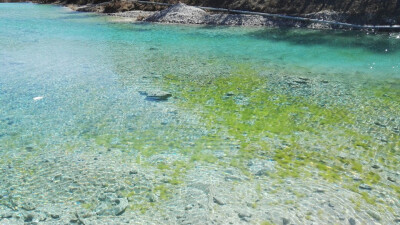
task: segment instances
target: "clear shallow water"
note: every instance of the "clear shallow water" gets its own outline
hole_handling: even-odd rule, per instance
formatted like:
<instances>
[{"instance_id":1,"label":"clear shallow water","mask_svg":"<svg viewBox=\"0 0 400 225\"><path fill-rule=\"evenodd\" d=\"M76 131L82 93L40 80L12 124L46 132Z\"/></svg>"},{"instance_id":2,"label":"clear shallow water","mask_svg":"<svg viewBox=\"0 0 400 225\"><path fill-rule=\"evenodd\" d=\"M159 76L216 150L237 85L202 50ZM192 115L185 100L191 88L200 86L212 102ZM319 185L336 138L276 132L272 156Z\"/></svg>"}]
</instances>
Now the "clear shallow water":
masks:
<instances>
[{"instance_id":1,"label":"clear shallow water","mask_svg":"<svg viewBox=\"0 0 400 225\"><path fill-rule=\"evenodd\" d=\"M254 222L271 221L275 219L261 216L269 200L278 202L277 212L301 223L308 220L337 222L343 221L321 205L321 213L308 215L306 211L317 211L309 206L316 196L303 196L313 187L319 185L329 190L337 185L343 188L343 193L322 198L348 198L348 203L338 202L342 214L363 222L390 222L399 216L398 185L387 178L400 181L396 161L399 156L398 128L399 124L400 34L368 34L359 32L187 26L117 23L112 18L92 14L78 13L56 6L28 4L0 4L0 161L3 175L0 203L4 210L14 209L10 201L23 206L27 198L43 211L52 205L48 198L55 198L57 203L90 210L99 214L98 194L104 192L104 183L125 189L114 191L120 196L129 197L131 212L157 210L157 204L143 202L143 196L133 197L131 189L137 180L125 176L133 167L152 175L141 181L151 188L143 193L156 195L160 205L171 200L178 206L191 204L189 199L182 199L176 190L189 191L188 187L194 183L222 179L216 190L238 185L237 193L254 189L254 195L266 195L273 196L260 201L259 207L250 207ZM146 101L139 91L163 89L171 92L174 97L165 102ZM286 193L276 194L275 190L265 191L264 186L277 185L277 189L286 190L290 183L284 184L282 172L288 174L289 182L294 182L299 190L289 192L306 199L285 199ZM299 161L301 154L310 150L324 153L319 155L303 155L316 160L289 167L289 160ZM77 176L74 181L62 180L66 190L52 183L44 185L49 180L57 179L59 173L67 177ZM285 211L295 202L304 208L303 217ZM379 201L379 194L358 187L363 184L385 192L387 196ZM73 182L78 189L86 186L90 182L87 195L68 190ZM255 175L264 168L279 171L273 176L267 177ZM284 152L285 157L278 156L279 150L294 145L293 140L298 144L296 151ZM232 212L246 204L225 195L232 199L230 208ZM315 181L302 181L294 170L307 174ZM212 104L232 95L236 96L233 102ZM327 162L344 157L338 169ZM308 110L318 116L311 120L300 111ZM293 113L301 115L298 123L284 123L285 120L294 120ZM285 109L277 108L281 100L294 107ZM274 117L260 122L251 116ZM259 98L278 102L275 104L260 103ZM370 167L375 164L384 169L377 172ZM332 158L320 158L327 152L332 153ZM245 107L251 108L250 115L237 113L246 112ZM207 214L198 209L197 213L208 219ZM345 188L348 179L355 183ZM240 215L234 223L244 221ZM226 114L238 115L231 119ZM47 165L46 160L54 164Z\"/></svg>"}]
</instances>

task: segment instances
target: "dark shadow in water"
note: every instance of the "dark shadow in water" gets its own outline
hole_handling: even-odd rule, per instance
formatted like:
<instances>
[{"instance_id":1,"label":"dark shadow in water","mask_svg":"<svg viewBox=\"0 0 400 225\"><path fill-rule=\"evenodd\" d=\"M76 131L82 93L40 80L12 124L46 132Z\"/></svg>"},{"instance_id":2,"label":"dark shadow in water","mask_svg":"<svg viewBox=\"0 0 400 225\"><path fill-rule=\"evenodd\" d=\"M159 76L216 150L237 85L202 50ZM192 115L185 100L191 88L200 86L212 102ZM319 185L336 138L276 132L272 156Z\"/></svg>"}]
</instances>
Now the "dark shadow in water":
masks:
<instances>
[{"instance_id":1,"label":"dark shadow in water","mask_svg":"<svg viewBox=\"0 0 400 225\"><path fill-rule=\"evenodd\" d=\"M93 14L86 13L74 12L65 12L60 14L64 14L56 19L64 20L77 19L87 18L91 18L104 17L103 15Z\"/></svg>"},{"instance_id":2,"label":"dark shadow in water","mask_svg":"<svg viewBox=\"0 0 400 225\"><path fill-rule=\"evenodd\" d=\"M318 30L296 29L263 29L265 30L260 30L249 33L249 36L259 39L280 42L287 42L294 45L310 45L308 46L322 45L341 48L362 48L374 53L383 54L393 54L400 50L400 39L389 38L390 34L369 34L358 31L324 31Z\"/></svg>"}]
</instances>

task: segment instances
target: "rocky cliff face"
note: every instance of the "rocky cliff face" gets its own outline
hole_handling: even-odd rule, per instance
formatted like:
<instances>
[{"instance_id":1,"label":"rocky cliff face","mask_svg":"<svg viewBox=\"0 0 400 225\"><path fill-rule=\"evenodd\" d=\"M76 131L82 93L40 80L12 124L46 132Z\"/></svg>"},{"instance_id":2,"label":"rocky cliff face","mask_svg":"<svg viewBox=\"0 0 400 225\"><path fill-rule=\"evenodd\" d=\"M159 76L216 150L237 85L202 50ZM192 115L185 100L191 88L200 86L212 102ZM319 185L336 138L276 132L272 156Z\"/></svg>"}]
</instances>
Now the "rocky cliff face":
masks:
<instances>
[{"instance_id":1,"label":"rocky cliff face","mask_svg":"<svg viewBox=\"0 0 400 225\"><path fill-rule=\"evenodd\" d=\"M400 0L156 0L157 2L172 3L176 3L181 2L190 5L246 10L262 12L304 16L308 14L323 11L329 11L342 15L346 23L347 22L362 24L400 24ZM113 12L130 10L134 9L149 10L158 10L164 8L160 6L137 4L127 1L122 2L118 0L109 3L105 10L107 12ZM108 0L66 0L65 3L84 4L92 3L97 4ZM57 0L39 0L45 3L53 2Z\"/></svg>"},{"instance_id":2,"label":"rocky cliff face","mask_svg":"<svg viewBox=\"0 0 400 225\"><path fill-rule=\"evenodd\" d=\"M179 0L182 2L191 5L196 5L237 9L248 10L262 12L296 15L303 15L327 10L337 12L346 15L348 21L350 22L372 24L389 24L400 23L400 0ZM178 2L178 0L163 0L163 2L174 3Z\"/></svg>"}]
</instances>

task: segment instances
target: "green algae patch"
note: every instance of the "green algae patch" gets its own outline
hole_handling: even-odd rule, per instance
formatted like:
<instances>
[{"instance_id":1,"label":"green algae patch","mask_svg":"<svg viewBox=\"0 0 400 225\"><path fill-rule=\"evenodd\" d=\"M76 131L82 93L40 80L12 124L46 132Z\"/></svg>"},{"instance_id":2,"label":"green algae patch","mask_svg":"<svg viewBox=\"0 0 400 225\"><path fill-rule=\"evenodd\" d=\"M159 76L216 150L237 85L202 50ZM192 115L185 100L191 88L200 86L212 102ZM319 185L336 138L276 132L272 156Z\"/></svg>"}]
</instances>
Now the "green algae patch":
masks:
<instances>
[{"instance_id":1,"label":"green algae patch","mask_svg":"<svg viewBox=\"0 0 400 225\"><path fill-rule=\"evenodd\" d=\"M392 80L373 88L372 90L375 96L378 98L383 100L383 102L389 105L395 103L400 104L400 81L398 80Z\"/></svg>"},{"instance_id":2,"label":"green algae patch","mask_svg":"<svg viewBox=\"0 0 400 225\"><path fill-rule=\"evenodd\" d=\"M168 84L177 85L179 97L183 105L188 108L194 108L199 111L204 119L204 123L210 128L214 128L220 125L227 127L230 134L241 140L254 137L260 134L265 134L269 133L281 135L290 135L297 131L319 132L319 126L334 125L338 123L351 123L348 113L345 109L336 107L328 108L319 106L303 98L294 96L276 94L267 90L267 84L268 80L257 75L254 70L248 69L240 68L230 76L217 78L202 83L179 80L171 75L166 76ZM244 140L242 144L246 144Z\"/></svg>"},{"instance_id":3,"label":"green algae patch","mask_svg":"<svg viewBox=\"0 0 400 225\"><path fill-rule=\"evenodd\" d=\"M397 160L400 136L387 129L380 133L386 137L387 143L382 143L370 129L370 124L365 122L365 118L376 116L382 108L394 114L398 113L397 100L391 101L399 94L392 85L368 90L375 98L364 96L371 104L359 109L355 105L337 104L318 104L318 100L311 96L296 95L290 92L273 92L267 77L259 75L258 71L246 65L238 65L231 73L223 76L194 78L169 74L164 76L162 87L174 93L176 103L187 111L200 116L200 123L208 132L194 143L193 148L185 150L185 154L189 155L191 162L215 164L224 167L235 167L251 180L255 175L249 171L248 163L255 159L274 161L275 170L262 174L282 182L288 177L305 180L315 177L340 186L360 195L364 203L356 202L355 208L361 208L363 204L378 206L385 203L375 202L376 195L360 191L360 184L367 184L374 187L385 185L382 172L372 170L371 165L379 163L393 170L398 170ZM213 155L220 149L226 154L222 159ZM392 191L396 193L396 188L392 186ZM216 143L229 143L224 145Z\"/></svg>"},{"instance_id":4,"label":"green algae patch","mask_svg":"<svg viewBox=\"0 0 400 225\"><path fill-rule=\"evenodd\" d=\"M240 65L229 75L215 78L198 80L191 80L169 74L164 77L164 85L168 88L176 90L175 94L182 107L197 113L201 116L203 125L209 130L222 135L219 139L222 143L227 136L238 142L240 149L239 153L233 156L230 165L239 168L245 173L244 163L253 158L269 158L275 160L281 168L279 175L297 177L305 173L302 168L310 166L321 171L321 176L332 181L341 179L338 174L341 170L339 166L330 167L319 161L324 153L310 152L298 144L297 135L306 134L318 135L322 131L353 123L351 113L343 107L333 106L322 107L303 97L279 94L274 93L268 89L268 79L258 75L257 71L247 66ZM278 136L281 141L289 142L290 147L277 150L266 139ZM214 164L218 159L207 154L197 152L192 156L192 160L199 160Z\"/></svg>"},{"instance_id":5,"label":"green algae patch","mask_svg":"<svg viewBox=\"0 0 400 225\"><path fill-rule=\"evenodd\" d=\"M102 128L95 133L86 133L85 138L92 140L93 144L109 149L119 149L128 154L134 154L141 166L153 167L160 174L166 175L162 183L142 194L155 195L160 202L154 203L142 198L140 193L133 192L123 193L129 198L134 199L135 203L131 205L131 209L143 212L168 200L174 195L174 190L185 183L185 177L191 169L200 164L210 164L209 166L222 168L233 167L252 180L260 176L267 176L283 183L287 177L305 180L317 177L325 181L337 184L360 195L364 203L372 205L375 195L362 193L359 188L361 182L352 179L361 178L363 183L375 187L386 180L380 172L371 170L369 163L379 163L395 170L398 166L396 162L400 142L398 136L389 130L385 133L388 143L384 144L377 142L376 137L360 128L360 117L345 104L318 104L313 97L298 96L291 93L282 94L271 91L269 79L261 75L254 69L244 65L239 65L229 74L217 77L202 77L196 79L168 74L161 80L163 89L170 91L174 97L169 100L188 113L192 113L199 121L199 125L204 131L200 137L185 139L184 133L188 128L181 124L170 124L166 126L126 132L112 133L108 132L107 125L98 125ZM249 168L248 163L253 160L268 160L274 164L275 170L256 175ZM373 107L362 109L368 115L377 107L382 105L382 98L372 99ZM156 161L152 161L151 157L165 154L177 156ZM377 92L369 90L369 94ZM390 110L395 109L391 104ZM391 188L394 193L396 188Z\"/></svg>"}]
</instances>

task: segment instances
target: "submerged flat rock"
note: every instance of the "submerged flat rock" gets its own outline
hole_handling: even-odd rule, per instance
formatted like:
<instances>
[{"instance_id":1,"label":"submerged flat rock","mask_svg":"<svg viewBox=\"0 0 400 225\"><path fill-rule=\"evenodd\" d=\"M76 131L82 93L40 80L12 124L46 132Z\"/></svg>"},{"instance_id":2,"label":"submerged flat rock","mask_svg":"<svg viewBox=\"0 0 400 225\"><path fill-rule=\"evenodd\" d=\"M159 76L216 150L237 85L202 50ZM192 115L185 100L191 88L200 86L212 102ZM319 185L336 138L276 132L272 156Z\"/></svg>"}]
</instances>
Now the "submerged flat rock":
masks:
<instances>
[{"instance_id":1,"label":"submerged flat rock","mask_svg":"<svg viewBox=\"0 0 400 225\"><path fill-rule=\"evenodd\" d=\"M148 91L144 91L138 92L142 95L144 95L146 96L146 100L151 101L164 101L171 97L173 95L170 93L165 91L159 90L152 90Z\"/></svg>"}]
</instances>

